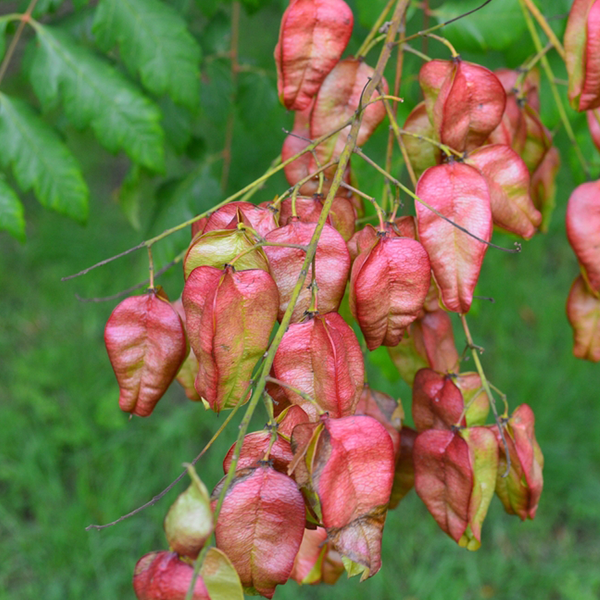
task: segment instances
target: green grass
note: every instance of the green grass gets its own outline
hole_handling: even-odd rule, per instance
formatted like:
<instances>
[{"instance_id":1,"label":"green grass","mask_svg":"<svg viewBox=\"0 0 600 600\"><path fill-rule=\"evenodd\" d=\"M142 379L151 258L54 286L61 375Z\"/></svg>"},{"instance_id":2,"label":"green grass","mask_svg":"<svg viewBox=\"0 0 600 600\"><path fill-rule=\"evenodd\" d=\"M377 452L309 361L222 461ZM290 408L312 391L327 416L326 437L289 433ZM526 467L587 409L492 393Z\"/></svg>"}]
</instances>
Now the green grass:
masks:
<instances>
[{"instance_id":1,"label":"green grass","mask_svg":"<svg viewBox=\"0 0 600 600\"><path fill-rule=\"evenodd\" d=\"M28 205L31 221L28 245L19 246L5 236L0 237L0 280L2 284L2 328L0 332L0 599L23 600L40 597L49 600L132 598L131 577L134 564L143 553L165 547L161 521L180 487L161 502L129 520L104 531L85 531L87 524L108 522L151 498L180 473L181 463L194 457L223 419L188 401L175 386L149 419L128 419L117 409L118 390L103 347L103 326L115 303L79 303L73 295L98 296L113 293L145 278L145 255L128 257L71 282L60 283L62 277L138 242L114 204L93 202L92 226L85 229ZM571 335L564 313L564 302L577 268L563 236L560 210L551 236L534 238L518 256L489 250L478 292L495 298L495 304L481 303L470 320L473 336L487 349L481 358L491 380L508 394L512 407L527 401L537 414L537 436L545 455L545 489L535 522L522 523L506 514L495 500L484 527L483 547L475 554L459 548L439 530L413 492L388 518L384 536L384 562L380 574L363 584L343 578L334 588L299 588L294 582L277 590L276 598L395 598L429 600L454 598L543 599L591 600L600 596L600 446L599 367L577 361L571 355ZM234 425L197 466L209 487L221 476L220 460L236 434ZM370 366L371 384L402 397L408 410L410 397L389 368ZM176 298L182 284L178 268L162 280L170 296ZM258 416L255 427L260 427L265 415ZM506 246L511 240L498 238Z\"/></svg>"}]
</instances>

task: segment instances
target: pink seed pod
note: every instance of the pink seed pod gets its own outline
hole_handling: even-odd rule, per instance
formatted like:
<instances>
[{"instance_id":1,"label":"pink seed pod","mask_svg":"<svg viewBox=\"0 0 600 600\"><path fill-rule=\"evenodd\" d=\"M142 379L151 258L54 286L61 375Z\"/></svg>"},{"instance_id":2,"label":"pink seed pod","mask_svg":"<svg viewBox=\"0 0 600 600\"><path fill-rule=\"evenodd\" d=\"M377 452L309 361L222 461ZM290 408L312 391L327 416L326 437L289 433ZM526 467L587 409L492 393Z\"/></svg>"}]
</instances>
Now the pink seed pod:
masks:
<instances>
[{"instance_id":1,"label":"pink seed pod","mask_svg":"<svg viewBox=\"0 0 600 600\"><path fill-rule=\"evenodd\" d=\"M253 204L249 202L237 201L239 202L231 202L221 207L211 214L204 228L204 232L231 228L230 223L245 223L260 235L259 236L263 237L269 232L278 227L278 223L274 212L267 207L259 206Z\"/></svg>"},{"instance_id":2,"label":"pink seed pod","mask_svg":"<svg viewBox=\"0 0 600 600\"><path fill-rule=\"evenodd\" d=\"M383 235L370 250L359 255L353 264L350 283L350 310L360 326L369 350L374 350L381 345L394 346L398 344L406 328L418 317L426 298L430 283L431 264L425 248L418 242L409 238L394 237Z\"/></svg>"},{"instance_id":3,"label":"pink seed pod","mask_svg":"<svg viewBox=\"0 0 600 600\"><path fill-rule=\"evenodd\" d=\"M333 69L340 59L350 38L353 27L353 15L349 6L342 0L296 0L289 5L282 18L279 39L274 53L278 76L278 91L281 102L289 110L301 111L309 106L328 73Z\"/></svg>"},{"instance_id":4,"label":"pink seed pod","mask_svg":"<svg viewBox=\"0 0 600 600\"><path fill-rule=\"evenodd\" d=\"M247 434L244 438L242 447L236 467L236 471L250 467L256 467L260 461L264 460L266 452L270 449L269 458L272 464L273 468L282 473L287 473L288 466L293 457L289 441L278 435L271 447L271 432L264 430L254 432ZM223 470L226 475L229 471L235 450L235 442L226 455L223 461Z\"/></svg>"},{"instance_id":5,"label":"pink seed pod","mask_svg":"<svg viewBox=\"0 0 600 600\"><path fill-rule=\"evenodd\" d=\"M541 450L536 440L534 430L535 418L532 410L526 403L516 408L504 427L504 436L508 449L511 464L508 476L504 477L507 464L506 449L496 426L491 427L492 432L496 435L498 444L500 458L496 486L496 493L502 502L507 513L517 515L522 519L534 519L543 487L543 477L542 472L544 460Z\"/></svg>"},{"instance_id":6,"label":"pink seed pod","mask_svg":"<svg viewBox=\"0 0 600 600\"><path fill-rule=\"evenodd\" d=\"M573 353L575 357L593 362L600 362L600 299L599 294L594 294L588 287L583 277L579 276L573 284L567 302L567 315L573 331L574 339Z\"/></svg>"},{"instance_id":7,"label":"pink seed pod","mask_svg":"<svg viewBox=\"0 0 600 600\"><path fill-rule=\"evenodd\" d=\"M568 240L576 255L583 270L583 274L591 290L595 292L600 292L600 181L585 182L574 189L568 201L566 216L566 227Z\"/></svg>"},{"instance_id":8,"label":"pink seed pod","mask_svg":"<svg viewBox=\"0 0 600 600\"><path fill-rule=\"evenodd\" d=\"M188 353L188 348L184 326L177 312L170 304L162 289L150 289L144 295L127 298L116 307L107 322L104 334L105 345L120 388L119 405L122 411L144 417L149 416L160 399L176 376Z\"/></svg>"},{"instance_id":9,"label":"pink seed pod","mask_svg":"<svg viewBox=\"0 0 600 600\"><path fill-rule=\"evenodd\" d=\"M418 201L415 205L417 215L419 238L429 256L433 273L441 295L441 299L447 310L465 314L469 311L487 245L455 227ZM484 241L490 241L492 233L492 216L489 190L486 180L476 168L460 163L451 163L431 167L425 171L418 182L416 190L417 196L452 221Z\"/></svg>"}]
</instances>

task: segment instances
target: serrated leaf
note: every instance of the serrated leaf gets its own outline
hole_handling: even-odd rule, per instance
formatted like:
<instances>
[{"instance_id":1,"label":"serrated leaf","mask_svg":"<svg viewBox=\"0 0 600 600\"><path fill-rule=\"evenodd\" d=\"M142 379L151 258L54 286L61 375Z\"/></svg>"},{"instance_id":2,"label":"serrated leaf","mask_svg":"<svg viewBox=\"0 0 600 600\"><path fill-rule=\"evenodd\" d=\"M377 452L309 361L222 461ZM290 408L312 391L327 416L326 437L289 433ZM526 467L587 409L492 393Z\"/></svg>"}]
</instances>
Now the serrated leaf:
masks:
<instances>
[{"instance_id":1,"label":"serrated leaf","mask_svg":"<svg viewBox=\"0 0 600 600\"><path fill-rule=\"evenodd\" d=\"M167 141L170 143L178 154L183 153L190 142L192 137L192 118L189 110L184 107L176 105L169 97L165 97L160 101L159 105L163 114L163 125Z\"/></svg>"},{"instance_id":2,"label":"serrated leaf","mask_svg":"<svg viewBox=\"0 0 600 600\"><path fill-rule=\"evenodd\" d=\"M462 51L468 51L504 50L514 45L518 45L526 29L526 24L522 16L518 0L505 0L501 2L493 2L476 12L456 21L444 28L444 36L453 43L457 44ZM480 0L448 0L435 12L438 22L444 22L456 17L476 8L482 4Z\"/></svg>"},{"instance_id":3,"label":"serrated leaf","mask_svg":"<svg viewBox=\"0 0 600 600\"><path fill-rule=\"evenodd\" d=\"M167 94L176 102L195 110L199 102L199 64L201 52L198 44L187 28L186 22L174 8L158 0L102 0L97 7L93 29L98 44L103 50L108 51L118 44L120 51L120 55L128 69L133 73L139 73L143 86L155 94L160 95Z\"/></svg>"},{"instance_id":4,"label":"serrated leaf","mask_svg":"<svg viewBox=\"0 0 600 600\"><path fill-rule=\"evenodd\" d=\"M3 141L3 147L0 156L0 162L5 166L11 164L16 181L24 192L33 189L36 196L42 205L84 223L88 215L88 190L76 160L54 130L48 125L23 101L0 94L0 137Z\"/></svg>"},{"instance_id":5,"label":"serrated leaf","mask_svg":"<svg viewBox=\"0 0 600 600\"><path fill-rule=\"evenodd\" d=\"M1 175L0 177L0 230L4 230L21 242L25 242L25 228L24 209L16 193L7 183Z\"/></svg>"},{"instance_id":6,"label":"serrated leaf","mask_svg":"<svg viewBox=\"0 0 600 600\"><path fill-rule=\"evenodd\" d=\"M160 125L161 114L157 106L141 93L131 82L108 63L86 48L78 44L67 34L53 27L36 24L37 44L29 75L33 88L44 108L50 109L62 102L67 117L79 128L90 126L101 143L112 152L123 150L136 162L154 171L162 171L164 167L163 131Z\"/></svg>"}]
</instances>

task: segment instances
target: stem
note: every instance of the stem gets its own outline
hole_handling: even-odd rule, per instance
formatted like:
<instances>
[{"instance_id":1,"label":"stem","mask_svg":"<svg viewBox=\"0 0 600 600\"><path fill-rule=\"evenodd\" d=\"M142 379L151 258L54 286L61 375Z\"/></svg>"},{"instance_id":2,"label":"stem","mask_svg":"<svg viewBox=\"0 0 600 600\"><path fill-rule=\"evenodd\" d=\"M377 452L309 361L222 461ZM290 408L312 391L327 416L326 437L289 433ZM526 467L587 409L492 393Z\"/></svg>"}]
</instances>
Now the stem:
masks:
<instances>
[{"instance_id":1,"label":"stem","mask_svg":"<svg viewBox=\"0 0 600 600\"><path fill-rule=\"evenodd\" d=\"M149 289L154 289L154 263L152 253L152 251L150 247L148 247L149 269Z\"/></svg>"},{"instance_id":2,"label":"stem","mask_svg":"<svg viewBox=\"0 0 600 600\"><path fill-rule=\"evenodd\" d=\"M3 16L3 20L15 20L20 19L20 22L7 50L1 65L0 66L0 83L1 83L6 73L11 60L16 49L16 47L25 27L25 25L31 21L31 15L38 1L39 0L31 0L24 14L20 15L12 14Z\"/></svg>"},{"instance_id":3,"label":"stem","mask_svg":"<svg viewBox=\"0 0 600 600\"><path fill-rule=\"evenodd\" d=\"M452 44L444 38L432 33L423 34L423 37L428 38L432 38L448 47L452 55L452 58L458 58L459 56Z\"/></svg>"},{"instance_id":4,"label":"stem","mask_svg":"<svg viewBox=\"0 0 600 600\"><path fill-rule=\"evenodd\" d=\"M411 53L421 58L422 59L426 62L428 62L432 60L433 59L426 54L418 50L407 44L403 43L401 46L402 51Z\"/></svg>"},{"instance_id":5,"label":"stem","mask_svg":"<svg viewBox=\"0 0 600 600\"><path fill-rule=\"evenodd\" d=\"M489 401L505 450L507 465L506 471L501 477L507 477L510 471L510 460L509 449L505 438L501 420L498 415L494 397L484 371L477 351L477 347L474 343L466 320L466 316L461 313L460 317L468 344L471 350L472 356L474 361L484 389L488 397Z\"/></svg>"},{"instance_id":6,"label":"stem","mask_svg":"<svg viewBox=\"0 0 600 600\"><path fill-rule=\"evenodd\" d=\"M309 267L316 253L317 245L335 197L343 179L344 174L354 149L363 114L363 106L359 102L359 106L351 121L351 127L345 147L340 156L335 174L312 237L297 282L292 292L288 306L265 357L262 369L240 427L240 431L235 447L233 459L214 510L214 518L216 523L227 492L234 475L241 447L253 413L264 391L277 349L291 321L292 314L306 279ZM369 99L381 81L384 69L391 54L394 39L401 25L402 18L408 6L410 0L398 0L393 15L386 39L371 80L366 85L363 96ZM203 551L195 561L193 576L185 600L192 600L193 592L205 553Z\"/></svg>"},{"instance_id":7,"label":"stem","mask_svg":"<svg viewBox=\"0 0 600 600\"><path fill-rule=\"evenodd\" d=\"M357 59L363 58L366 54L368 48L380 29L383 24L388 13L391 9L396 0L388 0L387 4L373 25L369 33L360 47L356 54Z\"/></svg>"},{"instance_id":8,"label":"stem","mask_svg":"<svg viewBox=\"0 0 600 600\"><path fill-rule=\"evenodd\" d=\"M591 179L589 167L577 142L576 138L562 102L562 98L557 88L554 80L555 78L547 57L544 53L540 58L551 88L552 94L559 112L563 125L579 161L587 178ZM538 53L542 52L542 43L529 13L526 8L526 4L528 0L519 0L520 4L526 23L535 46Z\"/></svg>"},{"instance_id":9,"label":"stem","mask_svg":"<svg viewBox=\"0 0 600 600\"><path fill-rule=\"evenodd\" d=\"M534 0L522 0L522 3L524 3L529 11L537 21L548 38L553 47L555 48L564 62L566 62L566 55L565 50L546 20L533 1Z\"/></svg>"},{"instance_id":10,"label":"stem","mask_svg":"<svg viewBox=\"0 0 600 600\"><path fill-rule=\"evenodd\" d=\"M240 14L240 2L234 1L232 5L231 28L231 43L230 50L232 91L231 100L231 108L228 115L226 126L225 143L223 151L223 164L221 182L221 190L226 191L231 163L231 152L233 140L233 133L235 121L235 105L238 68L238 60L239 24Z\"/></svg>"},{"instance_id":11,"label":"stem","mask_svg":"<svg viewBox=\"0 0 600 600\"><path fill-rule=\"evenodd\" d=\"M480 242L494 248L510 253L519 253L521 250L521 244L515 241L515 249L510 249L499 246L476 236L465 228L459 225L438 211L433 207L419 197L395 178L357 148L353 151L364 160L370 164L383 175L389 179L393 183L414 199L433 212L439 217L446 221L461 231Z\"/></svg>"}]
</instances>

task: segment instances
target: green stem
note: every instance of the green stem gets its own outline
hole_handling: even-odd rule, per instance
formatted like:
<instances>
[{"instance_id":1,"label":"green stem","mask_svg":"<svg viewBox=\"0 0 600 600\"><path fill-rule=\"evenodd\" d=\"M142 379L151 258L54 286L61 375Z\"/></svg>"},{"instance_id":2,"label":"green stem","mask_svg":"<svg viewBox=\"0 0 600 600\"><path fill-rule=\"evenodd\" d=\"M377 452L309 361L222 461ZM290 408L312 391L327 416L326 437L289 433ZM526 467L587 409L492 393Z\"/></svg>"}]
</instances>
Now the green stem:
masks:
<instances>
[{"instance_id":1,"label":"green stem","mask_svg":"<svg viewBox=\"0 0 600 600\"><path fill-rule=\"evenodd\" d=\"M557 88L554 75L546 55L544 53L540 59L550 85L553 97L560 115L561 120L574 150L587 178L591 178L589 167L581 150L577 142L575 135L563 104L561 96ZM541 41L527 8L527 3L531 0L519 0L522 11L532 39L539 54L543 49Z\"/></svg>"},{"instance_id":2,"label":"green stem","mask_svg":"<svg viewBox=\"0 0 600 600\"><path fill-rule=\"evenodd\" d=\"M375 37L379 31L384 22L387 15L396 1L397 0L388 0L387 4L373 25L369 33L359 49L356 54L356 57L360 59L366 55L366 49L370 46L371 42Z\"/></svg>"},{"instance_id":3,"label":"green stem","mask_svg":"<svg viewBox=\"0 0 600 600\"><path fill-rule=\"evenodd\" d=\"M534 0L522 0L528 10L537 21L547 36L552 45L557 51L564 62L566 62L566 55L565 50L546 20L533 1Z\"/></svg>"}]
</instances>

